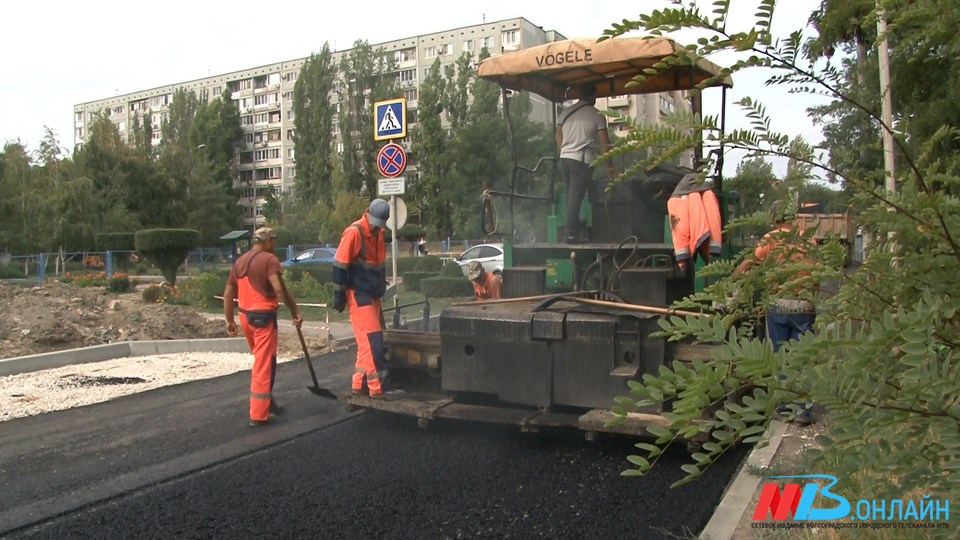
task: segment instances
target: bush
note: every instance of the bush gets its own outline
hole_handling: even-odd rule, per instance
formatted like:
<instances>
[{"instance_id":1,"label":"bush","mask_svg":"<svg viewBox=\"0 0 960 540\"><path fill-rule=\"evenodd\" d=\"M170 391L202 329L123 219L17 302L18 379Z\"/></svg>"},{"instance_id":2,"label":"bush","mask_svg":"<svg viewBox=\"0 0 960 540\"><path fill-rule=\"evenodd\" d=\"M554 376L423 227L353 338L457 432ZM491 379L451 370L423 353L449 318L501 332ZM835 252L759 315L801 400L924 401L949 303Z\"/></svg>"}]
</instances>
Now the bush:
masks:
<instances>
[{"instance_id":1,"label":"bush","mask_svg":"<svg viewBox=\"0 0 960 540\"><path fill-rule=\"evenodd\" d=\"M118 293L124 293L133 290L133 284L126 273L114 273L107 281L106 289L111 292Z\"/></svg>"},{"instance_id":2,"label":"bush","mask_svg":"<svg viewBox=\"0 0 960 540\"><path fill-rule=\"evenodd\" d=\"M420 257L416 257L417 262L416 265L416 271L425 272L440 272L443 266L443 262L438 256L432 255L427 255Z\"/></svg>"},{"instance_id":3,"label":"bush","mask_svg":"<svg viewBox=\"0 0 960 540\"><path fill-rule=\"evenodd\" d=\"M297 273L298 279L292 279L285 282L290 293L298 302L321 303L331 304L333 297L333 284L330 282L324 283L317 280L310 273Z\"/></svg>"},{"instance_id":4,"label":"bush","mask_svg":"<svg viewBox=\"0 0 960 540\"><path fill-rule=\"evenodd\" d=\"M170 288L164 285L151 285L143 291L142 296L145 303L167 303L172 295L172 292Z\"/></svg>"},{"instance_id":5,"label":"bush","mask_svg":"<svg viewBox=\"0 0 960 540\"><path fill-rule=\"evenodd\" d=\"M108 286L108 281L105 272L96 272L76 273L66 272L59 280L61 283L72 284L77 287L85 288L90 287L104 287Z\"/></svg>"},{"instance_id":6,"label":"bush","mask_svg":"<svg viewBox=\"0 0 960 540\"><path fill-rule=\"evenodd\" d=\"M98 250L103 251L132 251L135 247L135 234L131 232L122 232L118 233L98 233L96 236L96 245Z\"/></svg>"},{"instance_id":7,"label":"bush","mask_svg":"<svg viewBox=\"0 0 960 540\"><path fill-rule=\"evenodd\" d=\"M419 292L420 290L422 280L439 276L439 272L414 271L406 273L403 277L403 282L407 291L414 291Z\"/></svg>"},{"instance_id":8,"label":"bush","mask_svg":"<svg viewBox=\"0 0 960 540\"><path fill-rule=\"evenodd\" d=\"M333 279L333 263L309 263L305 264L298 264L284 269L284 274L290 280L298 280L305 274L322 284L328 283L332 283Z\"/></svg>"},{"instance_id":9,"label":"bush","mask_svg":"<svg viewBox=\"0 0 960 540\"><path fill-rule=\"evenodd\" d=\"M418 240L426 236L426 231L422 226L415 224L405 224L404 226L400 227L397 233L397 237L404 240Z\"/></svg>"},{"instance_id":10,"label":"bush","mask_svg":"<svg viewBox=\"0 0 960 540\"><path fill-rule=\"evenodd\" d=\"M423 295L436 298L457 297L464 297L473 296L474 292L471 283L462 274L459 278L445 277L438 277L423 279L420 283L420 291Z\"/></svg>"},{"instance_id":11,"label":"bush","mask_svg":"<svg viewBox=\"0 0 960 540\"><path fill-rule=\"evenodd\" d=\"M222 305L222 301L214 297L223 293L227 281L228 271L208 272L201 273L184 280L177 289L174 297L166 300L175 300L170 303L175 303L199 307L215 308Z\"/></svg>"},{"instance_id":12,"label":"bush","mask_svg":"<svg viewBox=\"0 0 960 540\"><path fill-rule=\"evenodd\" d=\"M22 279L26 277L26 276L22 271L17 268L11 266L5 265L0 265L0 279Z\"/></svg>"},{"instance_id":13,"label":"bush","mask_svg":"<svg viewBox=\"0 0 960 540\"><path fill-rule=\"evenodd\" d=\"M440 269L440 277L448 277L452 278L457 277L461 278L466 279L462 269L457 263L453 262L449 262Z\"/></svg>"},{"instance_id":14,"label":"bush","mask_svg":"<svg viewBox=\"0 0 960 540\"><path fill-rule=\"evenodd\" d=\"M398 257L397 262L397 268L398 274L405 277L405 274L416 270L419 259L418 257ZM392 264L388 259L388 266Z\"/></svg>"},{"instance_id":15,"label":"bush","mask_svg":"<svg viewBox=\"0 0 960 540\"><path fill-rule=\"evenodd\" d=\"M172 284L176 284L176 273L178 268L184 261L189 251L195 248L200 236L198 231L190 229L148 229L139 231L135 235L135 245L136 249L159 268L166 281Z\"/></svg>"}]
</instances>

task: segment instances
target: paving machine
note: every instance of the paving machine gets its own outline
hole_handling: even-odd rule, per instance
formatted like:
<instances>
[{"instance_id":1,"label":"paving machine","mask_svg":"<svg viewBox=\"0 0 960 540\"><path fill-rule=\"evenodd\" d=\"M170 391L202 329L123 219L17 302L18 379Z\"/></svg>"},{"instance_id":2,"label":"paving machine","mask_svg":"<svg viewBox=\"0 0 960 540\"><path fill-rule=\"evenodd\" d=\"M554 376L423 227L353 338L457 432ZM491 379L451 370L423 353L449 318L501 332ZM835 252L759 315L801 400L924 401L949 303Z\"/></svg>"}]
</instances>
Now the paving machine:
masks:
<instances>
[{"instance_id":1,"label":"paving machine","mask_svg":"<svg viewBox=\"0 0 960 540\"><path fill-rule=\"evenodd\" d=\"M588 242L575 244L560 243L565 195L554 158L541 159L537 166L553 165L554 174L546 196L516 192L517 175L534 172L519 165L515 156L509 191L486 191L485 205L495 201L508 212L512 232L515 201L538 201L546 218L546 242L517 242L511 233L501 239L504 245L503 300L454 304L434 319L422 321L418 329L388 328L384 335L391 378L407 391L402 397L387 400L358 396L344 397L351 406L409 415L425 425L438 417L514 424L531 432L547 426L571 426L583 430L590 439L599 432L643 434L650 425L668 425L659 407L636 412L620 425L608 426L615 397L629 394L628 383L671 363L710 356L704 346L673 344L652 335L659 330L658 317L666 314L672 302L696 290L693 268L681 272L674 258L666 209L666 197L690 169L666 164L608 189L609 178L592 181L580 215L587 217ZM565 40L485 59L478 67L478 76L500 85L511 139L508 93L528 90L556 104L576 98L585 84L592 85L598 98L689 90L706 81L720 88L724 101L730 81L719 77L722 69L708 61L662 66L681 46L669 39L617 37L598 42L594 39ZM712 187L720 197L723 184L718 172ZM691 100L698 113L699 95ZM483 215L494 214L488 205Z\"/></svg>"}]
</instances>

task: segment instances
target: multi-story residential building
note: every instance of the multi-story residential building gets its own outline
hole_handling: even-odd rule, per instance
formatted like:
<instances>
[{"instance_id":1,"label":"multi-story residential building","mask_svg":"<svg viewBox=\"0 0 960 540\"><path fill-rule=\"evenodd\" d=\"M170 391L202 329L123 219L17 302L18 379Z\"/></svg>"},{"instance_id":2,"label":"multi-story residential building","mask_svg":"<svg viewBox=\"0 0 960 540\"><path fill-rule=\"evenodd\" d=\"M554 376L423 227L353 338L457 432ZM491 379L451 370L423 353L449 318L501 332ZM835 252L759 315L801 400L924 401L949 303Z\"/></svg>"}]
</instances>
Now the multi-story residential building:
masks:
<instances>
[{"instance_id":1,"label":"multi-story residential building","mask_svg":"<svg viewBox=\"0 0 960 540\"><path fill-rule=\"evenodd\" d=\"M285 194L293 194L296 171L295 167L293 89L298 75L307 58L301 58L78 104L74 106L74 145L81 145L88 135L87 128L98 114L107 111L123 137L129 139L136 118L150 114L153 144L159 144L161 137L160 127L167 117L169 104L176 89L187 89L213 100L228 89L240 112L244 144L237 157L237 175L234 180L245 224L249 226L263 222L262 211L268 185ZM522 17L399 39L371 45L393 55L399 89L407 100L410 121L415 121L420 84L437 58L445 65L453 62L466 52L477 56L484 47L493 55L534 46L566 38L555 31L546 31ZM683 93L644 96L626 96L598 100L597 107L617 109L636 120L654 121L661 113L683 105ZM551 103L533 95L531 118L543 122L552 122ZM337 65L348 50L333 52L333 63ZM615 133L619 127L614 121L610 129Z\"/></svg>"}]
</instances>

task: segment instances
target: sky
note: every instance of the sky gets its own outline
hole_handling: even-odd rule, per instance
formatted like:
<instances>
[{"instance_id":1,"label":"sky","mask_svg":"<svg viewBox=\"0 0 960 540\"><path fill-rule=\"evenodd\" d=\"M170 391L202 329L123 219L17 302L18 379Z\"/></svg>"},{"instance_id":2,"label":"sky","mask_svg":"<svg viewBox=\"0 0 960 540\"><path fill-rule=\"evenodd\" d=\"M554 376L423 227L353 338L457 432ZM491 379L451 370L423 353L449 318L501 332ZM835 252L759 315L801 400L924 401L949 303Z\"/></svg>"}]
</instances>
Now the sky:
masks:
<instances>
[{"instance_id":1,"label":"sky","mask_svg":"<svg viewBox=\"0 0 960 540\"><path fill-rule=\"evenodd\" d=\"M229 2L170 0L146 3L104 0L69 1L55 0L47 2L13 2L3 6L7 23L0 39L5 55L0 83L0 143L19 140L33 151L44 135L44 126L50 126L64 149L73 146L72 112L74 104L306 56L319 50L326 41L336 50L348 49L358 38L374 43L522 16L543 29L556 30L570 38L598 36L613 23L665 5L664 1L646 0L641 2L598 0L583 2L528 0L523 2L494 0L473 3L444 1L390 2L367 0L356 2L313 2L295 6L285 2L234 0ZM822 138L805 113L814 100L763 86L765 73L737 76L728 100L729 104L746 95L763 101L774 119L773 128L817 142ZM819 0L780 1L774 18L773 33L783 35L802 27ZM731 28L751 28L757 0L732 0ZM746 127L744 116L728 105L728 127ZM705 113L719 109L719 91L704 95ZM710 12L712 1L700 1L701 11ZM713 61L728 66L721 56Z\"/></svg>"}]
</instances>

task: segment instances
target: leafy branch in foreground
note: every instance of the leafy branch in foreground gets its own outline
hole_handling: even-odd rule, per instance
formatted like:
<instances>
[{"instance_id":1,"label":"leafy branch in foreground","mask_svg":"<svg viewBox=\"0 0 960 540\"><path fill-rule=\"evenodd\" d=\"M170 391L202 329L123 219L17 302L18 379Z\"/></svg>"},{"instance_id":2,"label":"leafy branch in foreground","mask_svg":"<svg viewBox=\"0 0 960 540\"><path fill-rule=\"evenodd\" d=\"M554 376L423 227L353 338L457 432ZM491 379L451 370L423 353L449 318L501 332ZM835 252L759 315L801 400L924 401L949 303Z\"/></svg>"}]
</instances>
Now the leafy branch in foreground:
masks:
<instances>
[{"instance_id":1,"label":"leafy branch in foreground","mask_svg":"<svg viewBox=\"0 0 960 540\"><path fill-rule=\"evenodd\" d=\"M960 246L955 240L960 232L960 156L941 150L960 143L957 128L945 125L922 138L909 136L907 118L896 127L908 134L896 137L898 159L906 164L895 193L887 193L875 180L883 176L877 170L835 167L823 148L806 146L775 130L765 106L748 97L736 103L746 112L750 127L721 132L716 117L673 114L657 125L631 124L631 133L619 140L612 155L634 151L645 156L632 170L647 169L682 155L702 140L708 162L697 170L705 180L714 164L716 150L740 149L750 155L787 157L801 174L825 173L843 183L854 203L865 210L860 217L862 227L876 238L859 269L843 268L844 249L829 241L810 250L805 261L781 256L779 264L757 264L741 275L729 277L735 261L715 261L701 273L715 281L704 292L687 297L676 306L715 314L699 318L672 317L661 321L662 333L671 340L715 344L710 361L676 362L632 385L630 395L619 398L613 411L621 420L638 407L667 404L668 427L651 428L655 441L639 443L626 475L642 475L657 463L665 445L684 439L706 440L683 469L687 474L678 484L694 480L736 442L759 442L779 404L811 400L823 406L831 419L816 457L830 456L831 472L839 476L869 475L873 491L863 496L899 498L916 489L943 498L960 493L960 360ZM846 63L811 59L800 30L779 41L769 34L774 2L763 0L754 27L744 31L729 30L729 2L714 2L712 15L704 15L694 3L674 2L674 6L616 24L605 35L611 37L637 30L656 35L691 29L705 34L693 45L680 49L669 63L691 62L723 52L739 56L720 77L759 67L774 71L766 83L788 86L793 92L831 96L836 106L865 113L877 134L895 129L878 119L876 103L864 101L852 90L856 72ZM775 353L769 343L753 335L756 322L773 299L798 294L818 306L817 331L790 342ZM889 6L887 13L902 42L928 42L930 33L923 25L940 23L915 17L916 7ZM938 32L945 42L921 50L938 55L937 65L960 68L952 50L960 50L957 32ZM921 0L922 9L941 9L959 18L956 7L936 0ZM734 220L724 233L758 225L758 216ZM940 103L916 101L913 106L935 115ZM837 283L838 289L828 295L822 284ZM897 25L898 17L909 15L911 24ZM748 249L737 261L753 257ZM795 241L811 243L809 236Z\"/></svg>"}]
</instances>

